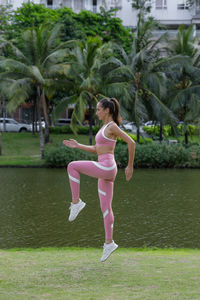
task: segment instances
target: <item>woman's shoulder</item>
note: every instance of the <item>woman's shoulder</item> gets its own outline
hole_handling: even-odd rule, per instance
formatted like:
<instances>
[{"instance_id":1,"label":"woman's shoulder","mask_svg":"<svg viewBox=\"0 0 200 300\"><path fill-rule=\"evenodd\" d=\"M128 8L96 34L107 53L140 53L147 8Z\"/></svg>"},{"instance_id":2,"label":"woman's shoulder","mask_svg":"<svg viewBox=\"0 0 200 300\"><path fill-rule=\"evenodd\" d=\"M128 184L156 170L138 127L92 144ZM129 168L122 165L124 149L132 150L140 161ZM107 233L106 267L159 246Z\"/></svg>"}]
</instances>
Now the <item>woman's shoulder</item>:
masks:
<instances>
[{"instance_id":1,"label":"woman's shoulder","mask_svg":"<svg viewBox=\"0 0 200 300\"><path fill-rule=\"evenodd\" d=\"M111 121L110 126L114 128L119 128L119 127L115 121Z\"/></svg>"},{"instance_id":2,"label":"woman's shoulder","mask_svg":"<svg viewBox=\"0 0 200 300\"><path fill-rule=\"evenodd\" d=\"M109 125L108 128L111 132L115 133L119 131L120 128L119 127L113 120Z\"/></svg>"}]
</instances>

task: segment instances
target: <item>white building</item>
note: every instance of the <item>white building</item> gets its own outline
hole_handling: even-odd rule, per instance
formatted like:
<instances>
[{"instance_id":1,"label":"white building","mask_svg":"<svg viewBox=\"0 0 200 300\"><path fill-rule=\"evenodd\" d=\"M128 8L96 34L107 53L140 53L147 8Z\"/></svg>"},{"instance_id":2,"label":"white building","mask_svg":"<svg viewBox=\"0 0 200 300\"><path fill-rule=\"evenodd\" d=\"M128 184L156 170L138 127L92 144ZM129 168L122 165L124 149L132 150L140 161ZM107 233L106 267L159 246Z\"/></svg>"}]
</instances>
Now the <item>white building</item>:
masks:
<instances>
[{"instance_id":1,"label":"white building","mask_svg":"<svg viewBox=\"0 0 200 300\"><path fill-rule=\"evenodd\" d=\"M172 28L176 28L180 24L200 24L200 0L196 0L196 4L191 7L189 7L186 0L146 0L152 7L151 15L161 22L163 24L167 25ZM119 8L119 10L116 14L116 16L121 18L123 22L123 25L127 26L136 27L137 16L136 12L132 7L131 0L33 0L34 2L39 4L43 4L48 7L54 9L65 6L71 8L76 12L80 12L82 9L92 11L95 13L99 11L100 6L103 6L107 11L111 8ZM14 9L21 6L22 2L27 2L27 0L0 0L0 4L12 4Z\"/></svg>"}]
</instances>

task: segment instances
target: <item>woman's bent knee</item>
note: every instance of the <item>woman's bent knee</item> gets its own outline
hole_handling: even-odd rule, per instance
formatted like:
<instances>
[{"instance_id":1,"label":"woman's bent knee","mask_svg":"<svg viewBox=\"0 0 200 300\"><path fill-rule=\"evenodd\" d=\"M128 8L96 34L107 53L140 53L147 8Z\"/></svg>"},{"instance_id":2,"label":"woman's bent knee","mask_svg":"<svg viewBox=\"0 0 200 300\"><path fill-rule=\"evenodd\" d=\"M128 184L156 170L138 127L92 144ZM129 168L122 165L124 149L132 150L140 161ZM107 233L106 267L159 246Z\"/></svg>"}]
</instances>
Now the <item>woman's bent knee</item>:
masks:
<instances>
[{"instance_id":1,"label":"woman's bent knee","mask_svg":"<svg viewBox=\"0 0 200 300\"><path fill-rule=\"evenodd\" d=\"M67 170L69 174L69 171L73 169L74 162L70 162L67 167Z\"/></svg>"}]
</instances>

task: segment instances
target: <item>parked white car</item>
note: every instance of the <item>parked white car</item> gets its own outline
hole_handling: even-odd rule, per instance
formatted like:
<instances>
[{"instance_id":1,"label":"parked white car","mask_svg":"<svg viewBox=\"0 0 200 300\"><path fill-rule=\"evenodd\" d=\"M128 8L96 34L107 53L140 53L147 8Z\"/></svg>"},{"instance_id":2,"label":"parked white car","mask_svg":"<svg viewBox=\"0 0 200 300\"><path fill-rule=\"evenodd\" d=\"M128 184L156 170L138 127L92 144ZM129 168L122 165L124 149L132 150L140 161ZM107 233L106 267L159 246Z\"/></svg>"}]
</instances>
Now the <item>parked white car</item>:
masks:
<instances>
[{"instance_id":1,"label":"parked white car","mask_svg":"<svg viewBox=\"0 0 200 300\"><path fill-rule=\"evenodd\" d=\"M32 129L32 125L26 124L24 123L20 123L15 120L11 118L5 118L5 130L7 132L24 132L31 131ZM3 119L4 120L3 118L0 118L0 130L3 131L4 131L4 126L3 121L4 123Z\"/></svg>"},{"instance_id":2,"label":"parked white car","mask_svg":"<svg viewBox=\"0 0 200 300\"><path fill-rule=\"evenodd\" d=\"M126 120L123 120L122 122L122 126L121 124L120 127L123 131L125 129L127 131L131 133L136 134L137 132L137 128L135 123L134 122L130 122ZM140 126L139 129L140 129L140 133L142 134L144 133L143 128L143 126Z\"/></svg>"},{"instance_id":3,"label":"parked white car","mask_svg":"<svg viewBox=\"0 0 200 300\"><path fill-rule=\"evenodd\" d=\"M145 126L152 127L150 126L160 125L160 122L158 122L150 120L151 121L147 121L144 125Z\"/></svg>"}]
</instances>

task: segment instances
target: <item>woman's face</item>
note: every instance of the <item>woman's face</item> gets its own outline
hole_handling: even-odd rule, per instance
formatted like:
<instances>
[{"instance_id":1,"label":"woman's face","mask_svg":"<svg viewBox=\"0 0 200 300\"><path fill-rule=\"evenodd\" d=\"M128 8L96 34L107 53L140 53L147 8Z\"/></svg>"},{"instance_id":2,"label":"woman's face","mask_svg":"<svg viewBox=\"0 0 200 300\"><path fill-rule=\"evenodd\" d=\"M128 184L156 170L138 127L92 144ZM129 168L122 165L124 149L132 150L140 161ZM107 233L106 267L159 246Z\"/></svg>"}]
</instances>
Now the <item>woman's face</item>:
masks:
<instances>
[{"instance_id":1,"label":"woman's face","mask_svg":"<svg viewBox=\"0 0 200 300\"><path fill-rule=\"evenodd\" d=\"M100 103L98 101L96 109L96 115L97 115L99 120L104 120L106 115L109 113L108 110L108 108L104 109Z\"/></svg>"}]
</instances>

